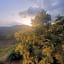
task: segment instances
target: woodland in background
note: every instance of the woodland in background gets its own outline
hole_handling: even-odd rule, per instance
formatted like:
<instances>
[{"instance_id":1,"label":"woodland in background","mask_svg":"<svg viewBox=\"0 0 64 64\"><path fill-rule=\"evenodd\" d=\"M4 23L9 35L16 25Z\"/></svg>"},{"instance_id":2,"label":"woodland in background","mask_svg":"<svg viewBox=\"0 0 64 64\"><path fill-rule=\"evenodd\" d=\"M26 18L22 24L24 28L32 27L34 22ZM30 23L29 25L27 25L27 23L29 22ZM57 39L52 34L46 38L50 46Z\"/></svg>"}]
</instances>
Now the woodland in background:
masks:
<instances>
[{"instance_id":1,"label":"woodland in background","mask_svg":"<svg viewBox=\"0 0 64 64\"><path fill-rule=\"evenodd\" d=\"M36 15L34 19L32 19L32 27L31 25L28 29L27 27L27 31L22 33L23 32L16 32L14 35L15 38L17 42L16 47L14 49L9 55L6 61L6 64L64 64L64 16L62 16L58 15L55 20L53 24L52 23L51 17L50 15L45 12L47 11L42 10L44 11L41 11Z\"/></svg>"}]
</instances>

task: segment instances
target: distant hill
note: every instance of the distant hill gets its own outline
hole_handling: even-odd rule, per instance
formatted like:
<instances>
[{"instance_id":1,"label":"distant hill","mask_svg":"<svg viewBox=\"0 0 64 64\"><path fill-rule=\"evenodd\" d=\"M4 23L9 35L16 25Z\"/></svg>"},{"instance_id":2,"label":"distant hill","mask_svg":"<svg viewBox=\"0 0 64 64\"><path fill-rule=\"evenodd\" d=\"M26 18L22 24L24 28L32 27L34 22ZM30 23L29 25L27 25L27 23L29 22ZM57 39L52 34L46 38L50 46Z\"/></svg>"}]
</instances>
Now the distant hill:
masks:
<instances>
[{"instance_id":1,"label":"distant hill","mask_svg":"<svg viewBox=\"0 0 64 64\"><path fill-rule=\"evenodd\" d=\"M16 26L6 27L0 27L0 35L13 34L15 32L22 31L23 32L27 30L28 27L29 29L29 26L25 25L14 25Z\"/></svg>"},{"instance_id":2,"label":"distant hill","mask_svg":"<svg viewBox=\"0 0 64 64\"><path fill-rule=\"evenodd\" d=\"M6 48L12 46L10 45L15 45L16 43L16 42L13 36L15 32L19 32L19 31L23 32L27 30L28 27L29 29L29 26L25 25L14 25L16 26L6 27L0 27L0 48ZM4 44L5 44L5 45L4 46Z\"/></svg>"}]
</instances>

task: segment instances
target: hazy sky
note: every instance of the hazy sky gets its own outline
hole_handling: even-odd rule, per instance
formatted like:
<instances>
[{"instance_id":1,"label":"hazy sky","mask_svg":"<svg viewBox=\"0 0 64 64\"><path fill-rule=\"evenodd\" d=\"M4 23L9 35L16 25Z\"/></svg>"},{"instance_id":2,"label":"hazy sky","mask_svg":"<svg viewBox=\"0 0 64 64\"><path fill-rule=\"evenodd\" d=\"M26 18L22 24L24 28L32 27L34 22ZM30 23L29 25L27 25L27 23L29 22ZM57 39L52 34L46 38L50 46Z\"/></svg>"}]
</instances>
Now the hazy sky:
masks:
<instances>
[{"instance_id":1,"label":"hazy sky","mask_svg":"<svg viewBox=\"0 0 64 64\"><path fill-rule=\"evenodd\" d=\"M0 26L11 25L20 24L18 23L23 23L19 15L19 12L25 11L29 9L30 7L34 7L36 8L39 7L37 8L42 8L46 10L48 10L46 11L52 15L52 16L56 16L58 14L64 14L64 0L0 0ZM24 23L27 22L26 20Z\"/></svg>"}]
</instances>

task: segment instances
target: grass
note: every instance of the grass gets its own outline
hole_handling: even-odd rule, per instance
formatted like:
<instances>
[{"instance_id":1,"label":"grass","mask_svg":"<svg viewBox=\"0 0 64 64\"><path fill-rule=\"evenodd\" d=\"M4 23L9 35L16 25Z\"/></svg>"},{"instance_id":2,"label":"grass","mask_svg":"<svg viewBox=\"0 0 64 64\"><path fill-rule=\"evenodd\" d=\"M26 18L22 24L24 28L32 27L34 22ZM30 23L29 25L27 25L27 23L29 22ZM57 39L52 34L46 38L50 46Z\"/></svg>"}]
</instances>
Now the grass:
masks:
<instances>
[{"instance_id":1,"label":"grass","mask_svg":"<svg viewBox=\"0 0 64 64\"><path fill-rule=\"evenodd\" d=\"M0 49L0 60L3 60L1 59L6 57L15 49L16 45L13 45L7 48Z\"/></svg>"}]
</instances>

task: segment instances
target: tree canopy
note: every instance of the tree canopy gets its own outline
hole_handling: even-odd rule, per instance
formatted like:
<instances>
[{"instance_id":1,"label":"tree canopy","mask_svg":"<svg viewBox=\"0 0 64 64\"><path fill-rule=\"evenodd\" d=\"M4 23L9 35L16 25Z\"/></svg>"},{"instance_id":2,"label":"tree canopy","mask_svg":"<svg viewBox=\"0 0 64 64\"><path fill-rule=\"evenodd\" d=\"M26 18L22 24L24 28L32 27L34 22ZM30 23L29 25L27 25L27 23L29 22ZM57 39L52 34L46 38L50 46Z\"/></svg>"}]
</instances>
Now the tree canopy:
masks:
<instances>
[{"instance_id":1,"label":"tree canopy","mask_svg":"<svg viewBox=\"0 0 64 64\"><path fill-rule=\"evenodd\" d=\"M49 24L51 20L51 16L50 15L46 13L47 12L43 10L39 12L32 21L32 25L34 26L35 24L35 26L44 25L42 24L48 25Z\"/></svg>"}]
</instances>

